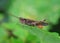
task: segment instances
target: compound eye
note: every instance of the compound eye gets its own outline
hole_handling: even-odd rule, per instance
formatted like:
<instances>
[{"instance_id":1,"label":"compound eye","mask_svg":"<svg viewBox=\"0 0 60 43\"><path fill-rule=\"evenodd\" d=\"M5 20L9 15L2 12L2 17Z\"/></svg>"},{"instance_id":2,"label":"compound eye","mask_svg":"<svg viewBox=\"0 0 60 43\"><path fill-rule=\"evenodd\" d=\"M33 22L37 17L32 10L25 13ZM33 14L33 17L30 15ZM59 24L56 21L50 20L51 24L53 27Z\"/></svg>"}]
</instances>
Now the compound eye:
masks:
<instances>
[{"instance_id":1,"label":"compound eye","mask_svg":"<svg viewBox=\"0 0 60 43\"><path fill-rule=\"evenodd\" d=\"M43 26L47 26L49 24L47 23L42 23Z\"/></svg>"}]
</instances>

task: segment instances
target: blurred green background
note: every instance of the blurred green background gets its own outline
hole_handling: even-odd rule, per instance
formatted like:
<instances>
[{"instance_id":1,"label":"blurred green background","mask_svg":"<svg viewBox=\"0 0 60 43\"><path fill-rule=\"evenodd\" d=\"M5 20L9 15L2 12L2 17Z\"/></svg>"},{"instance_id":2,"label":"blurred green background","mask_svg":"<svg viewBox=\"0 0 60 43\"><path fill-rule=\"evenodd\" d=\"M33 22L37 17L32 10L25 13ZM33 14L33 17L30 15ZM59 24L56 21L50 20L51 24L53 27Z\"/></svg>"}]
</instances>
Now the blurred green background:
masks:
<instances>
[{"instance_id":1,"label":"blurred green background","mask_svg":"<svg viewBox=\"0 0 60 43\"><path fill-rule=\"evenodd\" d=\"M1 26L0 27L0 43L60 43L60 39L58 35L59 34L54 32L54 33L47 32L49 31L47 30L51 28L51 25L45 26L44 25L43 29L37 28L38 27L33 27L25 25L24 25L21 23L20 23L18 19L10 15L10 14L14 15L18 17L28 18L29 19L41 21L40 20L46 19L46 22L50 23L48 22L50 22L54 24L57 24L58 19L60 16L60 0L2 0L4 1L0 1L0 6L5 8L7 11L7 12L11 13L9 14L10 18L10 22L8 23L4 23L3 22L3 26ZM13 34L17 35L19 38L17 39L13 39L15 38L8 39L7 36L8 36L6 30L5 32L5 28L3 27L4 26L7 28L13 30ZM0 16L0 21L3 17L4 16Z\"/></svg>"}]
</instances>

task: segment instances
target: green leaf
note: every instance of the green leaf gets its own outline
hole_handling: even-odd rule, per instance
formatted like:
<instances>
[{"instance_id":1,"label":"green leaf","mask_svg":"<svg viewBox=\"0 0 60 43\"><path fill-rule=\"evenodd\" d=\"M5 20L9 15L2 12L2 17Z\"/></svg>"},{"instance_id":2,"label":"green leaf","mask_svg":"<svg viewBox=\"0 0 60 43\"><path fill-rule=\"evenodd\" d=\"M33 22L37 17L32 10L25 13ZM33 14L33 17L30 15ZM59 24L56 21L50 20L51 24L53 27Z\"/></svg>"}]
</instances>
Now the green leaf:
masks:
<instances>
[{"instance_id":1,"label":"green leaf","mask_svg":"<svg viewBox=\"0 0 60 43\"><path fill-rule=\"evenodd\" d=\"M17 17L20 17L30 19L38 21L37 20L39 21L45 19L46 19L48 23L50 22L54 24L56 24L60 14L59 13L60 9L59 11L60 7L59 9L60 5L59 7L59 0L11 0L9 5L8 5L6 6L4 3L4 5L2 4L4 7L5 5L8 10L8 11L10 14L9 13L10 19L11 21L8 23L3 23L1 27L0 25L0 35L1 33L0 38L0 43L60 43L60 39L58 33L51 33L45 30L47 30L52 27L49 26L51 25L45 26L41 29L41 28L29 26L21 23L18 18L16 18ZM7 29L5 28L13 30L13 34L17 36L18 38L19 39L15 39L12 37L11 39L7 39L8 34L7 33L5 29ZM15 18L12 15L16 16ZM8 7L7 6L9 6L9 9Z\"/></svg>"}]
</instances>

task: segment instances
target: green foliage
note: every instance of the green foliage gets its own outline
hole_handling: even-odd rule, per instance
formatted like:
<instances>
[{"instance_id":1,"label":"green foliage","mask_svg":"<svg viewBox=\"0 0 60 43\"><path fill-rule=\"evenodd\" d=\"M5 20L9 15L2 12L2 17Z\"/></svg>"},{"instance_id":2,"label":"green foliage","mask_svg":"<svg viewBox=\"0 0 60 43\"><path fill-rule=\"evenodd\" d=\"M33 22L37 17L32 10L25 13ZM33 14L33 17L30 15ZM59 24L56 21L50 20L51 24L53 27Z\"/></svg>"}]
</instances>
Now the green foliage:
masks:
<instances>
[{"instance_id":1,"label":"green foliage","mask_svg":"<svg viewBox=\"0 0 60 43\"><path fill-rule=\"evenodd\" d=\"M39 21L43 19L47 19L47 22L52 22L50 23L56 24L57 22L58 17L59 19L59 10L60 12L59 8L60 10L59 5L60 5L59 0L12 0L13 3L11 5L8 12L11 13L9 14L10 16L10 22L8 23L3 23L1 27L0 25L0 35L1 33L0 38L0 43L60 43L60 39L58 35L58 33L51 33L47 31L46 30L50 28L50 25L49 25L45 27L43 27L43 29L35 27L28 26L21 23L20 23L19 19L16 18L10 15L11 14L17 16L17 17L21 17L35 20L39 20ZM17 39L13 39L15 38L8 39L8 35L4 27L8 28L9 29L13 30L13 34L17 36L19 38Z\"/></svg>"}]
</instances>

